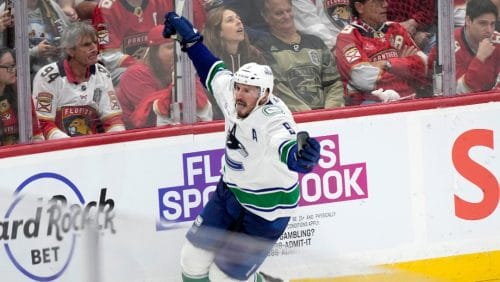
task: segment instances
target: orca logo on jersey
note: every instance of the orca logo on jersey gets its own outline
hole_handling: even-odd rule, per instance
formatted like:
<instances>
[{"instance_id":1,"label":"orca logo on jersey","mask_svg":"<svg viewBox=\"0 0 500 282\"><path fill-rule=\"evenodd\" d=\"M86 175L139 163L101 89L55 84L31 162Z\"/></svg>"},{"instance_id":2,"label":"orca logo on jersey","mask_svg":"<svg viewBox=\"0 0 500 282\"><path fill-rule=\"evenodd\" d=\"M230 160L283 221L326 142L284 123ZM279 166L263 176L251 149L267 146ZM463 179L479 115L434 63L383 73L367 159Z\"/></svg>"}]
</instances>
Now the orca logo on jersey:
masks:
<instances>
[{"instance_id":1,"label":"orca logo on jersey","mask_svg":"<svg viewBox=\"0 0 500 282\"><path fill-rule=\"evenodd\" d=\"M238 151L243 157L248 157L248 152L244 146L244 145L240 143L236 136L236 123L231 130L228 133L226 140L226 147L229 149Z\"/></svg>"}]
</instances>

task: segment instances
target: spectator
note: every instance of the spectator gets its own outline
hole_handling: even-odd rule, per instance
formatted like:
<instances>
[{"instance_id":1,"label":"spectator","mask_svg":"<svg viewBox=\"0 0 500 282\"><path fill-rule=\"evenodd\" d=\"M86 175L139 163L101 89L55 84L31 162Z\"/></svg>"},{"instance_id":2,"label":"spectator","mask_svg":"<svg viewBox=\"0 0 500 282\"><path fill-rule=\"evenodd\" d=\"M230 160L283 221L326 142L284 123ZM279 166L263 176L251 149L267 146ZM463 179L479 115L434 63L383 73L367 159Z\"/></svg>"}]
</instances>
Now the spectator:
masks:
<instances>
[{"instance_id":1,"label":"spectator","mask_svg":"<svg viewBox=\"0 0 500 282\"><path fill-rule=\"evenodd\" d=\"M0 47L0 146L16 144L19 140L19 133L17 113L17 97L15 85L16 81L16 64L13 50L5 47ZM35 111L32 107L33 141L39 141L44 140Z\"/></svg>"},{"instance_id":2,"label":"spectator","mask_svg":"<svg viewBox=\"0 0 500 282\"><path fill-rule=\"evenodd\" d=\"M233 11L240 16L242 21L245 25L246 31L248 35L251 43L257 40L261 37L266 35L269 31L269 26L264 20L260 12L259 1L237 0L203 0L205 9L208 11L219 6L223 6Z\"/></svg>"},{"instance_id":3,"label":"spectator","mask_svg":"<svg viewBox=\"0 0 500 282\"><path fill-rule=\"evenodd\" d=\"M416 46L407 30L397 22L387 22L386 14L387 6L387 0L350 0L350 6L355 20L340 33L337 40L336 56L339 70L342 77L347 105L358 105L364 103L372 103L384 101L412 98L416 96L416 88L412 87L412 83L428 85L426 78L427 56Z\"/></svg>"},{"instance_id":4,"label":"spectator","mask_svg":"<svg viewBox=\"0 0 500 282\"><path fill-rule=\"evenodd\" d=\"M498 11L495 5L489 0L467 0L466 9L465 26L455 29L455 57L456 65L457 93L466 93L484 91L492 89L500 89L500 33L495 31L495 25L498 15ZM436 50L434 47L429 57L430 67L436 58Z\"/></svg>"},{"instance_id":5,"label":"spectator","mask_svg":"<svg viewBox=\"0 0 500 282\"><path fill-rule=\"evenodd\" d=\"M267 62L271 67L275 76L275 94L282 99L293 112L309 110L340 107L344 105L342 94L342 86L338 72L335 67L335 63L329 49L319 37L299 32L295 27L291 0L265 0L262 7L262 13L265 20L270 25L271 34L255 43L261 49Z\"/></svg>"},{"instance_id":6,"label":"spectator","mask_svg":"<svg viewBox=\"0 0 500 282\"><path fill-rule=\"evenodd\" d=\"M31 78L33 78L37 71L44 65L57 61L62 57L63 53L60 48L60 40L63 30L67 27L69 20L59 5L53 0L28 0L27 9L28 28Z\"/></svg>"},{"instance_id":7,"label":"spectator","mask_svg":"<svg viewBox=\"0 0 500 282\"><path fill-rule=\"evenodd\" d=\"M351 15L349 7L349 0L338 0L334 1L324 0L292 0L295 24L299 31L315 35L321 38L332 52L336 44L336 39L338 34L344 27L350 23L351 19Z\"/></svg>"},{"instance_id":8,"label":"spectator","mask_svg":"<svg viewBox=\"0 0 500 282\"><path fill-rule=\"evenodd\" d=\"M459 27L463 27L465 24L465 13L467 0L455 0L453 1L454 9L454 24L455 28ZM499 12L500 14L500 0L491 0L491 2L497 6ZM496 27L496 31L500 33L500 18L497 19Z\"/></svg>"},{"instance_id":9,"label":"spectator","mask_svg":"<svg viewBox=\"0 0 500 282\"><path fill-rule=\"evenodd\" d=\"M56 139L98 133L98 126L102 125L105 132L112 132L125 130L122 120L122 112L111 81L109 73L105 67L97 63L98 50L96 32L93 27L83 22L76 22L69 25L62 34L61 45L67 56L64 60L46 65L36 74L33 84L33 98L36 105L36 110L46 139Z\"/></svg>"},{"instance_id":10,"label":"spectator","mask_svg":"<svg viewBox=\"0 0 500 282\"><path fill-rule=\"evenodd\" d=\"M13 41L14 25L14 21L12 11L12 0L10 0L0 4L0 47L13 47L14 43L8 41Z\"/></svg>"},{"instance_id":11,"label":"spectator","mask_svg":"<svg viewBox=\"0 0 500 282\"><path fill-rule=\"evenodd\" d=\"M117 96L123 109L123 119L127 129L146 127L153 127L158 125L162 125L162 121L168 121L171 100L172 84L172 76L174 65L174 43L172 39L166 39L162 37L163 25L159 25L152 29L148 34L148 40L149 50L143 62L138 62L127 69L123 75L117 92ZM198 109L198 120L205 121L212 120L212 116L211 105L208 101L199 80L196 84L196 98Z\"/></svg>"},{"instance_id":12,"label":"spectator","mask_svg":"<svg viewBox=\"0 0 500 282\"><path fill-rule=\"evenodd\" d=\"M388 4L387 15L388 20L399 22L402 26L406 28L414 40L417 46L422 50L427 53L435 43L435 38L431 38L435 35L437 26L436 25L437 16L436 9L436 0L408 0L404 1L394 0L387 0Z\"/></svg>"},{"instance_id":13,"label":"spectator","mask_svg":"<svg viewBox=\"0 0 500 282\"><path fill-rule=\"evenodd\" d=\"M243 65L250 62L254 62L265 65L265 61L260 51L250 43L243 24L240 18L233 10L222 7L218 7L209 11L207 15L207 20L203 31L204 41L206 45L215 55L223 60L228 69L234 72ZM218 106L214 106L214 119L223 119L222 112ZM212 95L207 95L211 101L212 105L217 105Z\"/></svg>"},{"instance_id":14,"label":"spectator","mask_svg":"<svg viewBox=\"0 0 500 282\"><path fill-rule=\"evenodd\" d=\"M147 1L139 0L113 1L105 0L101 0L94 12L92 22L98 33L99 45L101 52L100 58L106 67L111 73L114 85L118 85L121 74L131 65L135 63L138 59L142 59L147 48L147 35L150 30L163 22L162 15L167 11L173 10L173 1L157 0L151 0Z\"/></svg>"},{"instance_id":15,"label":"spectator","mask_svg":"<svg viewBox=\"0 0 500 282\"><path fill-rule=\"evenodd\" d=\"M455 27L457 27L464 26L465 22L465 12L466 4L467 0L454 0L454 15ZM496 22L496 26L495 30L500 33L500 0L491 0L491 1L497 8L499 15Z\"/></svg>"}]
</instances>

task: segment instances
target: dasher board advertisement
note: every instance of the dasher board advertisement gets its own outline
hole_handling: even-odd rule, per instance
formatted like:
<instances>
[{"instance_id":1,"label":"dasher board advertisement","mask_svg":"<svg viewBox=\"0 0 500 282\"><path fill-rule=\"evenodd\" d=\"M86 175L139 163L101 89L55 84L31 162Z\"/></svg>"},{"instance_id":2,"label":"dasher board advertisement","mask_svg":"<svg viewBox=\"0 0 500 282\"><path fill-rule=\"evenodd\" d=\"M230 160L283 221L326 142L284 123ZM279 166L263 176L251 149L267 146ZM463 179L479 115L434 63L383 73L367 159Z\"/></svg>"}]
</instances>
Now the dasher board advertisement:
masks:
<instances>
[{"instance_id":1,"label":"dasher board advertisement","mask_svg":"<svg viewBox=\"0 0 500 282\"><path fill-rule=\"evenodd\" d=\"M299 129L307 131L321 143L321 158L319 164L310 174L300 175L302 192L298 210L291 218L290 224L265 261L262 270L274 276L290 280L324 277L338 277L403 271L418 272L433 277L417 264L430 259L476 254L490 254L491 261L482 262L490 266L475 278L487 280L498 274L496 251L500 250L499 178L500 174L500 102L488 103L299 123ZM0 255L0 271L4 281L180 281L179 256L185 233L215 189L223 162L225 133L219 131L97 145L0 159L0 168L3 176L0 189L0 211L3 215L0 225L0 240L3 245ZM417 263L406 268L408 262Z\"/></svg>"}]
</instances>

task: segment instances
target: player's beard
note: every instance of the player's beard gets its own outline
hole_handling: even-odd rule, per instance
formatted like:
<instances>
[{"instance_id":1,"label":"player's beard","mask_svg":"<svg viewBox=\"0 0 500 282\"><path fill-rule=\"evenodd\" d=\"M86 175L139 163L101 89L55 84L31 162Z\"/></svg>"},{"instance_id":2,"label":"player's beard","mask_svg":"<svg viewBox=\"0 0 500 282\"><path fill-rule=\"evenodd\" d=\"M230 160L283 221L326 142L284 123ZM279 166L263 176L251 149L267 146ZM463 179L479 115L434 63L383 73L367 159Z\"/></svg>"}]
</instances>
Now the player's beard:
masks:
<instances>
[{"instance_id":1,"label":"player's beard","mask_svg":"<svg viewBox=\"0 0 500 282\"><path fill-rule=\"evenodd\" d=\"M242 118L242 119L247 117L251 111L251 110L248 109L248 107L247 103L241 100L237 100L235 104L236 111L238 116L238 118Z\"/></svg>"}]
</instances>

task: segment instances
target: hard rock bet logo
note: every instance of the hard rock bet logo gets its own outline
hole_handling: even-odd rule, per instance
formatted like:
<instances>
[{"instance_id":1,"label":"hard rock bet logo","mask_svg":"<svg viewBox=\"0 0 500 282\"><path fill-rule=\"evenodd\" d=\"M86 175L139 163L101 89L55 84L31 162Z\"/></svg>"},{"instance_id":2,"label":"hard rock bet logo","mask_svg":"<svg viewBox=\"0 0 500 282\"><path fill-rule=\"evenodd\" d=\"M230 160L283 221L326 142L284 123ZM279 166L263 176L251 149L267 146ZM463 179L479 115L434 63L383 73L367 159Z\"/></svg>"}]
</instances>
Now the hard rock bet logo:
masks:
<instances>
[{"instance_id":1,"label":"hard rock bet logo","mask_svg":"<svg viewBox=\"0 0 500 282\"><path fill-rule=\"evenodd\" d=\"M106 197L106 187L100 190L98 201L86 201L76 185L62 175L51 173L42 173L31 176L21 183L14 192L14 199L8 207L0 224L0 240L3 244L7 256L18 270L31 279L39 281L51 281L59 278L69 266L75 254L80 253L77 242L81 240L82 235L92 221L102 234L106 230L112 233L116 233L113 222L114 214L114 201Z\"/></svg>"}]
</instances>

